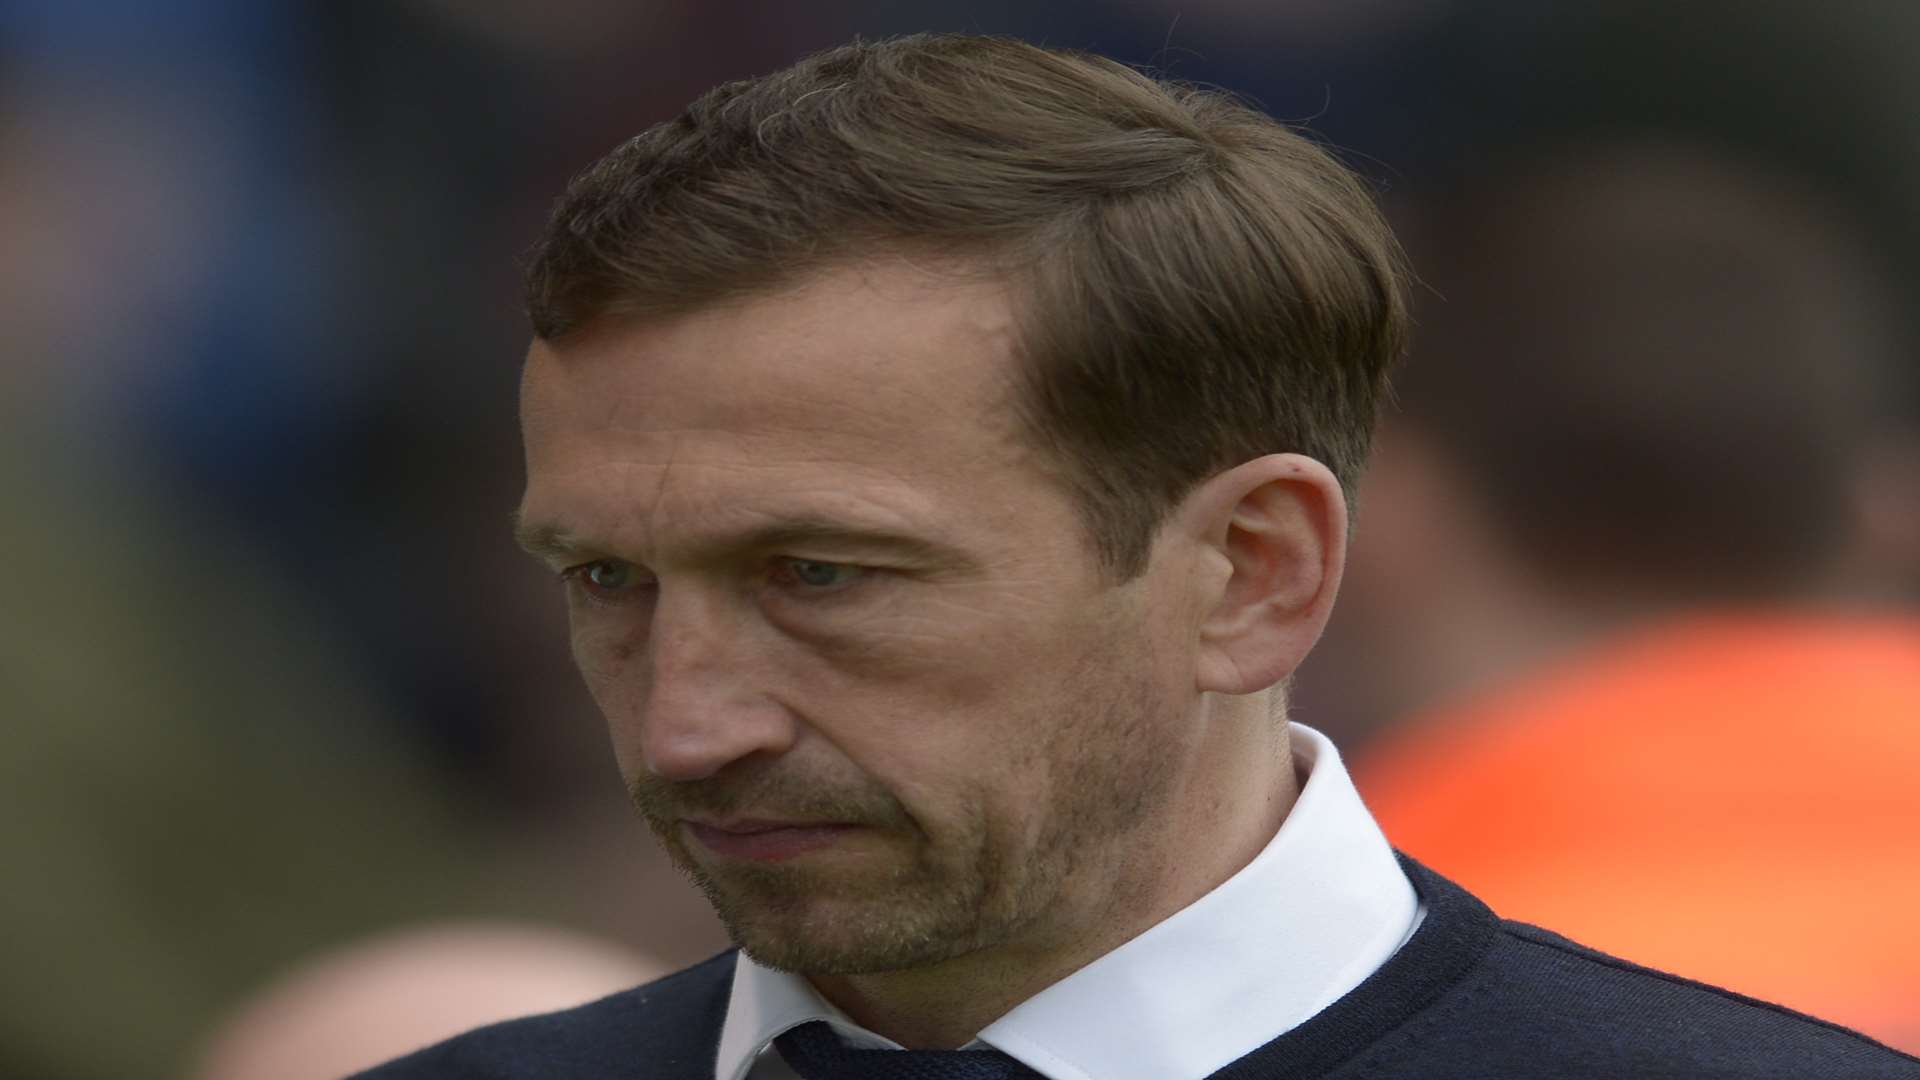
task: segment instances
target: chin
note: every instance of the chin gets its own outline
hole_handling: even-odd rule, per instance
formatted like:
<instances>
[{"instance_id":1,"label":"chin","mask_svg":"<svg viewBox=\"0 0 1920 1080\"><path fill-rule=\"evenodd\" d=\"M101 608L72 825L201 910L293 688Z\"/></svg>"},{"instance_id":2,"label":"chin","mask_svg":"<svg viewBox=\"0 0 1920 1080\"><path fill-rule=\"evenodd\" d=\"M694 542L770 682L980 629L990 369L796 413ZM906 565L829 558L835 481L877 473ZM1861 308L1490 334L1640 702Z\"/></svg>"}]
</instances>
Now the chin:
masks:
<instances>
[{"instance_id":1,"label":"chin","mask_svg":"<svg viewBox=\"0 0 1920 1080\"><path fill-rule=\"evenodd\" d=\"M966 948L956 948L952 942L920 940L911 941L869 934L854 938L750 931L734 934L735 943L756 962L768 968L800 975L819 976L865 975L926 968L966 953Z\"/></svg>"},{"instance_id":2,"label":"chin","mask_svg":"<svg viewBox=\"0 0 1920 1080\"><path fill-rule=\"evenodd\" d=\"M978 907L956 905L950 894L944 900L927 903L924 898L868 897L860 899L786 896L773 900L708 894L732 940L756 962L777 970L808 975L847 975L870 974L928 967L978 949L994 936L981 924Z\"/></svg>"}]
</instances>

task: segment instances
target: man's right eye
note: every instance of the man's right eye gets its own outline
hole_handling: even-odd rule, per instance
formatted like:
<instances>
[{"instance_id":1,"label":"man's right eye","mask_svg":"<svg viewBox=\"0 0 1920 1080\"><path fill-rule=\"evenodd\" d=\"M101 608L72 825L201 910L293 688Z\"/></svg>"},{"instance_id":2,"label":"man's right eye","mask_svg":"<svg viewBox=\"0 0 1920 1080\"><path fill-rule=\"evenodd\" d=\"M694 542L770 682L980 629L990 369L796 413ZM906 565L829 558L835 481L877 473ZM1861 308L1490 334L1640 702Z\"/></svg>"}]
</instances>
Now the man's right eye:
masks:
<instances>
[{"instance_id":1,"label":"man's right eye","mask_svg":"<svg viewBox=\"0 0 1920 1080\"><path fill-rule=\"evenodd\" d=\"M634 564L615 559L603 559L574 566L560 572L561 579L596 601L615 602L651 582Z\"/></svg>"}]
</instances>

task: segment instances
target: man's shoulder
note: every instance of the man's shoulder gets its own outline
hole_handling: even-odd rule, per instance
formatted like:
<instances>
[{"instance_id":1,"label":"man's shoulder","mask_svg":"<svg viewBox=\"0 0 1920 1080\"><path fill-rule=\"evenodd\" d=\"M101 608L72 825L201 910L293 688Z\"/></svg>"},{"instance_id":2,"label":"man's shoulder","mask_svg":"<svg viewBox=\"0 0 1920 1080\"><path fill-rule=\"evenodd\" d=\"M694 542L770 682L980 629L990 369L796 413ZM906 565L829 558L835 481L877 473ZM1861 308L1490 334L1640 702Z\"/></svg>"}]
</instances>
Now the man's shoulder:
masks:
<instances>
[{"instance_id":1,"label":"man's shoulder","mask_svg":"<svg viewBox=\"0 0 1920 1080\"><path fill-rule=\"evenodd\" d=\"M1818 1076L1856 1080L1920 1080L1920 1061L1852 1030L1781 1006L1611 956L1539 927L1505 920L1478 971L1407 1026L1407 1043L1430 1061L1456 1061L1464 1066L1459 1075L1631 1076L1645 1078ZM1427 1068L1423 1076L1455 1075Z\"/></svg>"},{"instance_id":2,"label":"man's shoulder","mask_svg":"<svg viewBox=\"0 0 1920 1080\"><path fill-rule=\"evenodd\" d=\"M1815 1077L1839 1080L1920 1080L1920 1061L1849 1029L1707 984L1630 963L1531 925L1502 920L1462 888L1402 855L1402 864L1425 906L1424 921L1400 950L1360 986L1318 1016L1217 1074L1218 1080L1244 1080L1279 1075L1457 1080L1543 1076L1574 1080L1626 1077L1655 1080Z\"/></svg>"},{"instance_id":3,"label":"man's shoulder","mask_svg":"<svg viewBox=\"0 0 1920 1080\"><path fill-rule=\"evenodd\" d=\"M497 1023L470 1031L356 1075L351 1080L504 1080L511 1078L681 1078L700 1080L710 1077L729 995L735 952L729 951L658 980L574 1008Z\"/></svg>"}]
</instances>

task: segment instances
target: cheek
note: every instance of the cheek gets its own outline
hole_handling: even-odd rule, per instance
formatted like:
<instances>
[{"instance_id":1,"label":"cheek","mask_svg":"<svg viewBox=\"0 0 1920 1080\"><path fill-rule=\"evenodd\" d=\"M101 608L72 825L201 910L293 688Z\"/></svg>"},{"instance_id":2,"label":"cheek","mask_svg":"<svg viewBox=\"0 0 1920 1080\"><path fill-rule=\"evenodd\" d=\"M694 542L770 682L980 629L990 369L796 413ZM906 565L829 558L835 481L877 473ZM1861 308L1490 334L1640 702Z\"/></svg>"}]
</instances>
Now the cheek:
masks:
<instances>
[{"instance_id":1,"label":"cheek","mask_svg":"<svg viewBox=\"0 0 1920 1080\"><path fill-rule=\"evenodd\" d=\"M833 664L815 681L819 692L804 703L801 710L848 755L893 792L928 827L973 832L986 827L984 815L999 819L1046 796L1051 780L1042 766L1061 722L1058 680L1063 666L1078 666L1049 636L1004 629L917 641L905 651L876 645L856 660Z\"/></svg>"},{"instance_id":2,"label":"cheek","mask_svg":"<svg viewBox=\"0 0 1920 1080\"><path fill-rule=\"evenodd\" d=\"M570 651L576 667L589 689L598 698L604 691L625 684L633 673L635 657L643 646L640 638L629 628L618 626L611 621L575 614L570 621Z\"/></svg>"},{"instance_id":3,"label":"cheek","mask_svg":"<svg viewBox=\"0 0 1920 1080\"><path fill-rule=\"evenodd\" d=\"M1030 669L1043 669L1072 637L1043 580L985 587L926 586L900 590L873 606L822 628L818 636L799 635L816 647L823 659L859 680L878 685L927 686L961 702L987 698L1010 678L1023 678Z\"/></svg>"},{"instance_id":4,"label":"cheek","mask_svg":"<svg viewBox=\"0 0 1920 1080\"><path fill-rule=\"evenodd\" d=\"M576 619L572 625L570 645L574 665L608 727L622 774L631 777L637 762L639 736L638 725L647 691L646 668L640 657L643 645L631 632L599 622Z\"/></svg>"},{"instance_id":5,"label":"cheek","mask_svg":"<svg viewBox=\"0 0 1920 1080\"><path fill-rule=\"evenodd\" d=\"M943 721L948 716L968 715L976 726L994 716L996 705L1009 695L1009 686L1029 678L1029 666L1045 662L1035 655L1036 645L1020 628L966 617L970 612L954 612L949 618L933 611L922 616L871 623L840 640L807 650L814 682L829 700L851 695L878 707L890 702L899 721L921 737L936 738L946 732L960 733L964 726Z\"/></svg>"}]
</instances>

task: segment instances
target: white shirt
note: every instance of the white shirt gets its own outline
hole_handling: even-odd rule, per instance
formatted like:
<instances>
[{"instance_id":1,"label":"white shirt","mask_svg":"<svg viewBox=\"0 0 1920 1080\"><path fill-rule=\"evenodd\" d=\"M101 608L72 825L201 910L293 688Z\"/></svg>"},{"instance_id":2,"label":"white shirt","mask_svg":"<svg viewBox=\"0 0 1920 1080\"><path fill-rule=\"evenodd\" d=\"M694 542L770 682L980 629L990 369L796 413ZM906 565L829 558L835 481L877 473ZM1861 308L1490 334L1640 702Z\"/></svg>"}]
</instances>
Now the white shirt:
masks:
<instances>
[{"instance_id":1,"label":"white shirt","mask_svg":"<svg viewBox=\"0 0 1920 1080\"><path fill-rule=\"evenodd\" d=\"M1020 1004L982 1030L968 1048L993 1047L1053 1080L1199 1080L1306 1021L1372 975L1410 936L1421 914L1418 898L1353 786L1332 742L1315 730L1294 723L1289 731L1296 769L1304 779L1298 799L1272 840L1246 867L1189 906ZM742 953L738 957L716 1065L716 1080L797 1080L770 1042L780 1034L809 1020L827 1020L852 1046L898 1048L897 1044L862 1028L821 997L804 978L764 968Z\"/></svg>"}]
</instances>

